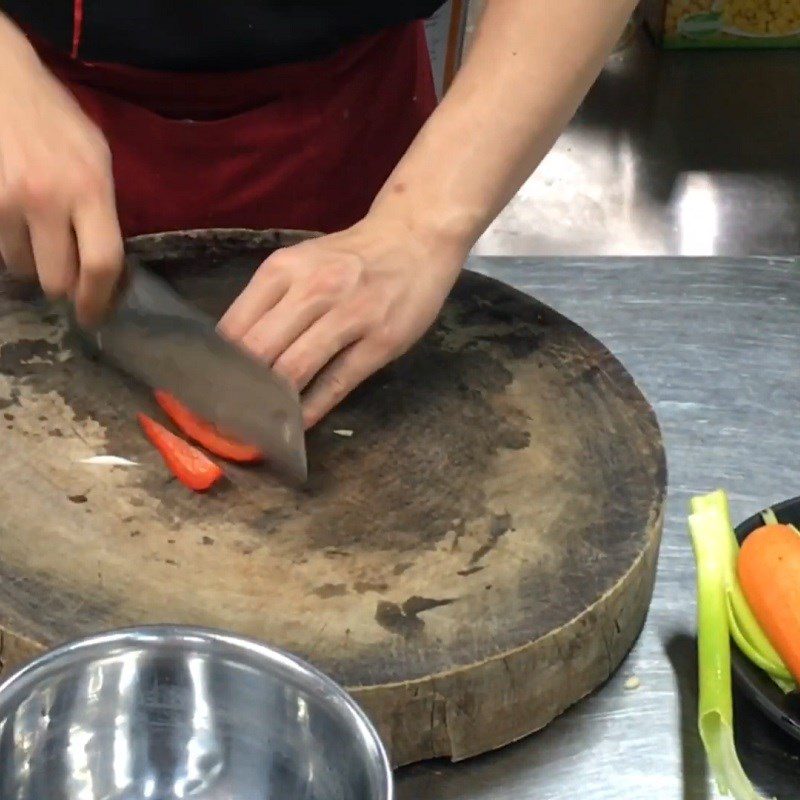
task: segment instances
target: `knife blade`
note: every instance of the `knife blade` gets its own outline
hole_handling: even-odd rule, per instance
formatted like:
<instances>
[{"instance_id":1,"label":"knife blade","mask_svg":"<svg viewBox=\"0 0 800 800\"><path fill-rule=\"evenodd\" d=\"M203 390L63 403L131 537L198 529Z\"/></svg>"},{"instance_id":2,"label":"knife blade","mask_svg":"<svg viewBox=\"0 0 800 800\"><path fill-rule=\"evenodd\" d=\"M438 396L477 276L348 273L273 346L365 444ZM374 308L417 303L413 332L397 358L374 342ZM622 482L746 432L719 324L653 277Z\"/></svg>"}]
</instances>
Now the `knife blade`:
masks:
<instances>
[{"instance_id":1,"label":"knife blade","mask_svg":"<svg viewBox=\"0 0 800 800\"><path fill-rule=\"evenodd\" d=\"M142 266L134 256L126 256L126 280L116 306L104 323L91 331L77 330L90 346L111 363L151 387L165 390L174 395L196 414L228 433L262 450L270 467L283 477L302 484L307 478L307 462L302 414L298 395L287 381L273 371L218 335L213 319L187 303L162 280Z\"/></svg>"}]
</instances>

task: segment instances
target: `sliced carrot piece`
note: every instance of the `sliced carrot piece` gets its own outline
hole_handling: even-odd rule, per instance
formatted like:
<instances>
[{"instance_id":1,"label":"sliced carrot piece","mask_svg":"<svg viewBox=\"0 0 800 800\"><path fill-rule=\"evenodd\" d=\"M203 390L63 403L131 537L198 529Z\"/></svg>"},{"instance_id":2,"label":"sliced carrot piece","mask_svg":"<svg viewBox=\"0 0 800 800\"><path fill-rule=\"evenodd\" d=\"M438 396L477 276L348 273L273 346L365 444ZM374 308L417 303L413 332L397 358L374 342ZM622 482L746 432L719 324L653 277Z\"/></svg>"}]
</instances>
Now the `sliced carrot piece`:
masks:
<instances>
[{"instance_id":1,"label":"sliced carrot piece","mask_svg":"<svg viewBox=\"0 0 800 800\"><path fill-rule=\"evenodd\" d=\"M247 463L263 461L263 453L255 447L243 443L224 435L213 425L197 417L191 410L172 395L160 389L154 392L157 403L177 427L188 437L193 441L199 444L211 453L229 461Z\"/></svg>"},{"instance_id":2,"label":"sliced carrot piece","mask_svg":"<svg viewBox=\"0 0 800 800\"><path fill-rule=\"evenodd\" d=\"M144 433L159 452L168 468L179 481L192 490L199 492L206 491L225 475L221 468L204 453L179 437L145 414L139 412L137 419Z\"/></svg>"},{"instance_id":3,"label":"sliced carrot piece","mask_svg":"<svg viewBox=\"0 0 800 800\"><path fill-rule=\"evenodd\" d=\"M738 578L748 603L768 638L796 680L800 683L800 536L791 526L780 524L771 524L762 527L748 535L741 548L737 565Z\"/></svg>"}]
</instances>

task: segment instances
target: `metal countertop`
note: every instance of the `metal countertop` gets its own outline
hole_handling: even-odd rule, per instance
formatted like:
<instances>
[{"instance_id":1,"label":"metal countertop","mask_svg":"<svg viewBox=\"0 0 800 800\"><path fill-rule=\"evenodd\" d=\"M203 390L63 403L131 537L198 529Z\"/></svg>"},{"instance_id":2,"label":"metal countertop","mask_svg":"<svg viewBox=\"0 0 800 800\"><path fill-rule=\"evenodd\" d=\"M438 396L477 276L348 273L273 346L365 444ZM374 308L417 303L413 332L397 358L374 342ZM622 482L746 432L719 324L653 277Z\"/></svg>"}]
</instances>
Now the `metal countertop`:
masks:
<instances>
[{"instance_id":1,"label":"metal countertop","mask_svg":"<svg viewBox=\"0 0 800 800\"><path fill-rule=\"evenodd\" d=\"M800 261L788 259L544 259L474 258L471 266L534 294L595 334L626 365L655 408L663 430L670 473L668 504L655 596L646 627L635 649L609 683L538 734L496 753L456 765L435 761L399 771L397 800L617 800L704 800L717 797L709 782L695 725L696 695L694 567L685 526L685 507L692 494L722 486L728 490L736 521L772 503L800 493ZM736 706L738 747L746 770L764 791L788 800L800 798L800 747L740 699ZM634 675L642 682L638 690L625 690L624 681Z\"/></svg>"},{"instance_id":2,"label":"metal countertop","mask_svg":"<svg viewBox=\"0 0 800 800\"><path fill-rule=\"evenodd\" d=\"M641 30L628 47L614 53L573 120L530 179L479 241L476 250L482 256L575 255L647 256L666 255L709 256L781 255L800 252L800 160L797 141L800 130L800 51L659 51Z\"/></svg>"}]
</instances>

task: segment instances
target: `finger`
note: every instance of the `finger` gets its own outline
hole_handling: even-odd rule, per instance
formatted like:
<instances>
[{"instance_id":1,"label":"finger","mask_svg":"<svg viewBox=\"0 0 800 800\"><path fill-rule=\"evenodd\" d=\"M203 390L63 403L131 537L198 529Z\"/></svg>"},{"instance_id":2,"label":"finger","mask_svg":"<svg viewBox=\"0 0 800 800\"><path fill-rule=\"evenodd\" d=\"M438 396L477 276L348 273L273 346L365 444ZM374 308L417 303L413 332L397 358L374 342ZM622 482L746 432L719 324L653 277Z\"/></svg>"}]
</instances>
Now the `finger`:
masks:
<instances>
[{"instance_id":1,"label":"finger","mask_svg":"<svg viewBox=\"0 0 800 800\"><path fill-rule=\"evenodd\" d=\"M316 378L303 400L303 415L306 428L312 428L362 382L389 361L388 354L379 350L365 338L338 354Z\"/></svg>"},{"instance_id":2,"label":"finger","mask_svg":"<svg viewBox=\"0 0 800 800\"><path fill-rule=\"evenodd\" d=\"M71 296L76 282L77 274L77 250L73 231L67 215L55 213L38 214L30 220L30 239L37 272L42 289L52 299Z\"/></svg>"},{"instance_id":3,"label":"finger","mask_svg":"<svg viewBox=\"0 0 800 800\"><path fill-rule=\"evenodd\" d=\"M73 222L78 247L79 269L75 302L76 316L81 325L89 327L100 323L111 305L123 268L124 250L121 232L113 200L105 197L80 206L74 213Z\"/></svg>"},{"instance_id":4,"label":"finger","mask_svg":"<svg viewBox=\"0 0 800 800\"><path fill-rule=\"evenodd\" d=\"M289 276L282 271L271 270L268 260L257 271L247 286L219 321L218 329L222 335L233 340L239 340L269 311L283 298L290 286Z\"/></svg>"},{"instance_id":5,"label":"finger","mask_svg":"<svg viewBox=\"0 0 800 800\"><path fill-rule=\"evenodd\" d=\"M27 278L35 278L36 270L28 229L22 217L15 219L5 219L0 222L0 260L9 272L18 277Z\"/></svg>"},{"instance_id":6,"label":"finger","mask_svg":"<svg viewBox=\"0 0 800 800\"><path fill-rule=\"evenodd\" d=\"M274 369L288 379L298 391L303 391L318 372L340 352L355 342L363 335L366 323L345 307L340 307L325 315L316 322L281 354L274 363Z\"/></svg>"},{"instance_id":7,"label":"finger","mask_svg":"<svg viewBox=\"0 0 800 800\"><path fill-rule=\"evenodd\" d=\"M242 346L264 362L271 365L281 354L318 320L329 311L333 303L333 299L325 296L315 296L310 298L299 289L290 289L276 305L259 319L241 339Z\"/></svg>"}]
</instances>

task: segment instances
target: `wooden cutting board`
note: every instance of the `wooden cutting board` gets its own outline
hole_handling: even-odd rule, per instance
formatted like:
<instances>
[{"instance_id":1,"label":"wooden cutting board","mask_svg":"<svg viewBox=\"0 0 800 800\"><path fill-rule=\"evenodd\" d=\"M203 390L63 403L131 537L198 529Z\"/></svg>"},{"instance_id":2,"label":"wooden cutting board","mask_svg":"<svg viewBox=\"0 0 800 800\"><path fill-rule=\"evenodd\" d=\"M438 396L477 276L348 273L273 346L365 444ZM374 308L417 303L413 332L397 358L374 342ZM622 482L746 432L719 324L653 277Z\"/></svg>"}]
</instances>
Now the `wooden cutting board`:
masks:
<instances>
[{"instance_id":1,"label":"wooden cutting board","mask_svg":"<svg viewBox=\"0 0 800 800\"><path fill-rule=\"evenodd\" d=\"M134 423L137 410L156 412L147 392L75 348L62 320L37 303L13 298L7 284L0 298L0 423L4 425L0 466L0 622L3 665L8 668L59 642L102 629L155 622L193 623L228 629L276 644L309 660L351 690L376 723L397 765L437 756L462 759L511 742L539 728L606 680L636 640L651 598L665 496L665 460L655 415L619 362L596 339L537 301L489 278L466 272L458 283L435 329L412 352L369 382L308 437L311 480L302 493L283 488L261 469L230 469L230 481L207 496L194 496L171 478ZM162 235L137 239L133 245L152 266L166 270L179 290L210 312L221 313L259 262L275 247L299 240L300 234L231 231ZM87 466L79 461L102 452L137 460L137 468Z\"/></svg>"}]
</instances>

